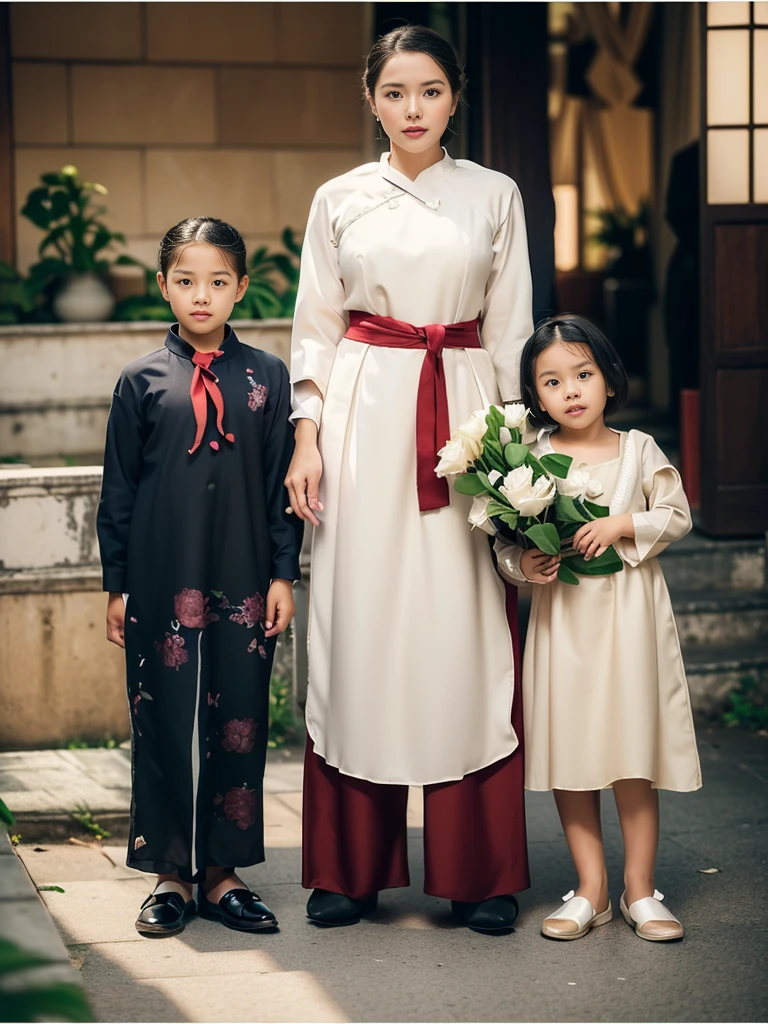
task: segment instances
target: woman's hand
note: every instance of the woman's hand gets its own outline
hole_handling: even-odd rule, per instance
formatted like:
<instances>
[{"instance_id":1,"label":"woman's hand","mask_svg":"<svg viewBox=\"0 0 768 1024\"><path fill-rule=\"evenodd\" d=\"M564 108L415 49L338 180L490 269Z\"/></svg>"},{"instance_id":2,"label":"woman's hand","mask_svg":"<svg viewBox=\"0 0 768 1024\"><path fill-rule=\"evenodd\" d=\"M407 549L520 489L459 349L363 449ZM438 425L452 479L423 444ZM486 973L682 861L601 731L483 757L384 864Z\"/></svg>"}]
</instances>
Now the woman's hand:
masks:
<instances>
[{"instance_id":1,"label":"woman's hand","mask_svg":"<svg viewBox=\"0 0 768 1024\"><path fill-rule=\"evenodd\" d=\"M294 615L295 607L291 581L283 579L275 579L270 586L266 600L265 636L269 638L284 632Z\"/></svg>"},{"instance_id":2,"label":"woman's hand","mask_svg":"<svg viewBox=\"0 0 768 1024\"><path fill-rule=\"evenodd\" d=\"M551 583L556 579L561 559L560 555L552 556L545 553L536 548L531 548L524 551L520 560L520 568L526 578L532 583L545 584Z\"/></svg>"},{"instance_id":3,"label":"woman's hand","mask_svg":"<svg viewBox=\"0 0 768 1024\"><path fill-rule=\"evenodd\" d=\"M123 648L125 647L124 630L125 604L122 593L110 593L108 599L106 622L107 626L107 640Z\"/></svg>"},{"instance_id":4,"label":"woman's hand","mask_svg":"<svg viewBox=\"0 0 768 1024\"><path fill-rule=\"evenodd\" d=\"M577 551L584 557L585 561L598 557L605 552L607 548L623 537L634 537L634 524L631 514L625 514L596 519L581 526L573 538L573 549Z\"/></svg>"},{"instance_id":5,"label":"woman's hand","mask_svg":"<svg viewBox=\"0 0 768 1024\"><path fill-rule=\"evenodd\" d=\"M315 526L321 524L315 513L324 509L318 497L323 468L322 459L317 444L317 427L313 421L303 417L296 425L296 447L285 480L285 485L288 491L291 509L300 519L309 521Z\"/></svg>"}]
</instances>

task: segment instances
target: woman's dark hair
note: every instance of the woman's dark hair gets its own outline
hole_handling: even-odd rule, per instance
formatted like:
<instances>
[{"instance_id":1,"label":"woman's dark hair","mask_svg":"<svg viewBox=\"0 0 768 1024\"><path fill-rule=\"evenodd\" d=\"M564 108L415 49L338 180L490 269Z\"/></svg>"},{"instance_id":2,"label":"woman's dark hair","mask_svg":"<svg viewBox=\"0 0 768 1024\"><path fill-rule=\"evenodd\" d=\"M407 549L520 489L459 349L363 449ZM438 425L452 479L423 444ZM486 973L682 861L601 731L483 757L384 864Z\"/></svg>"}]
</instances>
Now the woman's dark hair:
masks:
<instances>
[{"instance_id":1,"label":"woman's dark hair","mask_svg":"<svg viewBox=\"0 0 768 1024\"><path fill-rule=\"evenodd\" d=\"M454 98L460 94L466 83L466 79L453 48L442 36L428 28L416 25L407 25L395 29L378 39L369 52L363 77L363 84L368 94L373 95L384 65L394 55L400 53L422 53L432 58L445 73Z\"/></svg>"},{"instance_id":2,"label":"woman's dark hair","mask_svg":"<svg viewBox=\"0 0 768 1024\"><path fill-rule=\"evenodd\" d=\"M551 426L555 423L541 407L538 398L535 377L536 360L546 349L557 342L585 346L591 351L594 361L602 373L612 394L607 400L604 413L607 417L618 409L626 402L629 387L626 371L616 350L603 333L587 319L580 316L563 314L548 319L539 324L525 345L521 357L521 379L522 399L529 406L531 423L540 426Z\"/></svg>"},{"instance_id":3,"label":"woman's dark hair","mask_svg":"<svg viewBox=\"0 0 768 1024\"><path fill-rule=\"evenodd\" d=\"M239 281L247 274L246 251L244 240L237 230L222 220L208 217L186 218L172 228L165 234L160 244L158 259L159 269L165 278L169 269L182 249L191 243L204 243L214 246L220 250L236 273Z\"/></svg>"}]
</instances>

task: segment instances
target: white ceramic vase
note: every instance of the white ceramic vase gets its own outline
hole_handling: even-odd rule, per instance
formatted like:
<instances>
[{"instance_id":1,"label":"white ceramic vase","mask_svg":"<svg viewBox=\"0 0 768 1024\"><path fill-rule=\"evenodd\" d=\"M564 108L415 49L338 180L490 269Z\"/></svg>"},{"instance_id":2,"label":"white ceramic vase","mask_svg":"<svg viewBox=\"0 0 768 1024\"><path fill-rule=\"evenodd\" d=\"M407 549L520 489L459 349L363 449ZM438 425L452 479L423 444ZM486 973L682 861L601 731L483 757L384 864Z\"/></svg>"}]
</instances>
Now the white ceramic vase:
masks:
<instances>
[{"instance_id":1,"label":"white ceramic vase","mask_svg":"<svg viewBox=\"0 0 768 1024\"><path fill-rule=\"evenodd\" d=\"M53 308L57 317L64 322L87 322L106 321L114 309L115 301L109 289L97 275L91 272L71 275L53 300Z\"/></svg>"}]
</instances>

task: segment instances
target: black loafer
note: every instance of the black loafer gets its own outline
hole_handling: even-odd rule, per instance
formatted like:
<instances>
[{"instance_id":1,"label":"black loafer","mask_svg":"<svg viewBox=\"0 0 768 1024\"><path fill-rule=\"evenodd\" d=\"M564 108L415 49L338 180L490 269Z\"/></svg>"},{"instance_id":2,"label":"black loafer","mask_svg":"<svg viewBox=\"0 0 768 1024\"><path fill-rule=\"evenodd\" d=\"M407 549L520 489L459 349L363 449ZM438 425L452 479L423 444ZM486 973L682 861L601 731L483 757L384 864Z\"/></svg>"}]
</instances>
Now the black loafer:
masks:
<instances>
[{"instance_id":1,"label":"black loafer","mask_svg":"<svg viewBox=\"0 0 768 1024\"><path fill-rule=\"evenodd\" d=\"M198 894L198 913L203 918L220 922L227 927L234 930L250 932L277 928L278 924L276 917L268 907L262 902L257 894L246 888L234 888L225 893L217 903L210 902L200 890Z\"/></svg>"},{"instance_id":2,"label":"black loafer","mask_svg":"<svg viewBox=\"0 0 768 1024\"><path fill-rule=\"evenodd\" d=\"M360 900L354 900L344 895L320 889L315 889L309 898L306 910L307 916L313 923L328 927L349 925L358 923L362 916L371 913L376 909L378 901L378 892L370 897Z\"/></svg>"},{"instance_id":3,"label":"black loafer","mask_svg":"<svg viewBox=\"0 0 768 1024\"><path fill-rule=\"evenodd\" d=\"M153 893L149 895L142 905L141 910L135 923L136 930L140 933L146 935L173 935L183 931L187 919L196 912L196 905L194 900L186 901L180 893L173 891L161 893Z\"/></svg>"},{"instance_id":4,"label":"black loafer","mask_svg":"<svg viewBox=\"0 0 768 1024\"><path fill-rule=\"evenodd\" d=\"M466 902L452 901L452 909L454 914L461 923L472 930L483 933L500 933L512 931L514 923L518 915L518 905L516 899L510 895L501 895L478 902Z\"/></svg>"}]
</instances>

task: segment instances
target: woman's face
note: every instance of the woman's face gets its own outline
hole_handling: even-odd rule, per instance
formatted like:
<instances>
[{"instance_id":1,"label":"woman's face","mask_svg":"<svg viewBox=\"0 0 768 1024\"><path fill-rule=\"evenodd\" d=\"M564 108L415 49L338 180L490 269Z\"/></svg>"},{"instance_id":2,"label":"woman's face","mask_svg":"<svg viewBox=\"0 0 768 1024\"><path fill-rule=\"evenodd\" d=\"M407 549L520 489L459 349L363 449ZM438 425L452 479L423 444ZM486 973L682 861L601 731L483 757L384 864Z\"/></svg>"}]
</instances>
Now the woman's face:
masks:
<instances>
[{"instance_id":1,"label":"woman's face","mask_svg":"<svg viewBox=\"0 0 768 1024\"><path fill-rule=\"evenodd\" d=\"M392 143L410 154L421 154L438 145L459 100L452 95L446 74L432 58L423 53L400 53L391 57L384 65L372 96L368 96L373 113L379 117L384 131Z\"/></svg>"}]
</instances>

